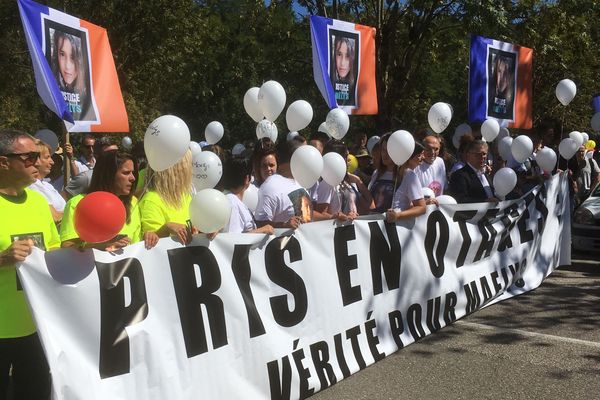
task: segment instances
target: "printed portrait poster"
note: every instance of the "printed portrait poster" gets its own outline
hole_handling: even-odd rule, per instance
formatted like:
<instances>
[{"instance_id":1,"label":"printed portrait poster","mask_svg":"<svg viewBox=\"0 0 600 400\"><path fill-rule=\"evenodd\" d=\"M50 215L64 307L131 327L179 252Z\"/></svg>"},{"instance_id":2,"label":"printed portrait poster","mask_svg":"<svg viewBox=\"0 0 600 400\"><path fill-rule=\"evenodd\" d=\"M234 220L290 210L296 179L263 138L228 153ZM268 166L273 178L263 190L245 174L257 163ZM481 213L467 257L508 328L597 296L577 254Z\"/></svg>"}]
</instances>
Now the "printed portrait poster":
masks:
<instances>
[{"instance_id":1,"label":"printed portrait poster","mask_svg":"<svg viewBox=\"0 0 600 400\"><path fill-rule=\"evenodd\" d=\"M45 105L63 120L68 130L72 132L129 132L129 127L127 115L106 30L89 22L29 0L18 0L19 10L35 76L37 91Z\"/></svg>"},{"instance_id":2,"label":"printed portrait poster","mask_svg":"<svg viewBox=\"0 0 600 400\"><path fill-rule=\"evenodd\" d=\"M471 123L481 123L487 119L492 118L498 120L499 124L506 127L528 129L532 128L532 65L533 53L532 49L479 36L473 36L471 42L469 88L469 119Z\"/></svg>"},{"instance_id":3,"label":"printed portrait poster","mask_svg":"<svg viewBox=\"0 0 600 400\"><path fill-rule=\"evenodd\" d=\"M45 55L70 113L75 121L83 121L98 122L93 99L87 37L87 32L44 18Z\"/></svg>"},{"instance_id":4,"label":"printed portrait poster","mask_svg":"<svg viewBox=\"0 0 600 400\"><path fill-rule=\"evenodd\" d=\"M331 81L334 91L337 106L344 107L344 106L357 107L356 97L357 79L360 72L359 58L357 56L360 52L360 36L358 32L355 33L333 29L329 29L330 66L329 68Z\"/></svg>"},{"instance_id":5,"label":"printed portrait poster","mask_svg":"<svg viewBox=\"0 0 600 400\"><path fill-rule=\"evenodd\" d=\"M310 16L313 57L313 70L315 82L328 105L331 109L339 107L349 114L376 114L378 110L375 74L375 29L371 27L315 16Z\"/></svg>"},{"instance_id":6,"label":"printed portrait poster","mask_svg":"<svg viewBox=\"0 0 600 400\"><path fill-rule=\"evenodd\" d=\"M301 217L304 222L312 222L312 206L310 197L305 189L298 189L288 194L288 196L293 205L295 216Z\"/></svg>"}]
</instances>

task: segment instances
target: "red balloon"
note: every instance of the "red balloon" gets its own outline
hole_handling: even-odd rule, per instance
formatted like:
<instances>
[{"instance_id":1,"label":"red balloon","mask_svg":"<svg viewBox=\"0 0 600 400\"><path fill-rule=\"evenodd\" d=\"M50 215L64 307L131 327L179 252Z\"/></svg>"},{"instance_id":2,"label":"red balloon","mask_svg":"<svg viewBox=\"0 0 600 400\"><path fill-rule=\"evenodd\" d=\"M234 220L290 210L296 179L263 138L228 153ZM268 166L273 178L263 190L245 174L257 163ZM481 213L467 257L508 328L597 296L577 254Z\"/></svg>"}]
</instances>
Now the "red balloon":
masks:
<instances>
[{"instance_id":1,"label":"red balloon","mask_svg":"<svg viewBox=\"0 0 600 400\"><path fill-rule=\"evenodd\" d=\"M115 195L108 192L98 191L86 195L77 205L74 212L74 226L77 233L82 241L93 243L99 243L107 241L113 238L118 234L125 224L126 218L126 210L121 200Z\"/></svg>"}]
</instances>

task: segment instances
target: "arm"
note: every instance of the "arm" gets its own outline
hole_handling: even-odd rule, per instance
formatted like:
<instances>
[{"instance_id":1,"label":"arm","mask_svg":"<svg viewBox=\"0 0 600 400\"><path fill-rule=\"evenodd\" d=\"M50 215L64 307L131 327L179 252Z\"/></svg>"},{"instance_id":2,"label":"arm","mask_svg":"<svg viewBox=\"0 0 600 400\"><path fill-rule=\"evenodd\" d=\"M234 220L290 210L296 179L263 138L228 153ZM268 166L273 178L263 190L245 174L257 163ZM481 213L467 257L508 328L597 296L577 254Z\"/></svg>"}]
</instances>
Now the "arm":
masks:
<instances>
[{"instance_id":1,"label":"arm","mask_svg":"<svg viewBox=\"0 0 600 400\"><path fill-rule=\"evenodd\" d=\"M392 223L397 221L401 219L405 219L422 215L426 212L426 205L424 199L419 199L412 202L411 207L405 210L400 211L396 211L391 209L386 212L386 221Z\"/></svg>"},{"instance_id":2,"label":"arm","mask_svg":"<svg viewBox=\"0 0 600 400\"><path fill-rule=\"evenodd\" d=\"M360 194L358 201L357 208L359 214L368 214L370 210L376 208L371 194L367 187L357 175L348 174L348 182L356 184L356 186Z\"/></svg>"}]
</instances>

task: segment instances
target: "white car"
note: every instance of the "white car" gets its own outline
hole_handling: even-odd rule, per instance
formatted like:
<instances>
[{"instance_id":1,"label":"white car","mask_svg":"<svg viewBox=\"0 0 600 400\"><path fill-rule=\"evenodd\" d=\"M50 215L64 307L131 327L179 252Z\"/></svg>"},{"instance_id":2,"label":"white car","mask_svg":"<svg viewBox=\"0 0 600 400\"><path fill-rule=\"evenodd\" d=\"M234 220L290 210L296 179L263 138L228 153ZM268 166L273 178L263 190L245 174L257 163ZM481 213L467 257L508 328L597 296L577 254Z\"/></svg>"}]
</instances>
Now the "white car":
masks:
<instances>
[{"instance_id":1,"label":"white car","mask_svg":"<svg viewBox=\"0 0 600 400\"><path fill-rule=\"evenodd\" d=\"M572 224L572 246L574 250L586 252L600 252L600 185L597 185L590 195L574 212Z\"/></svg>"}]
</instances>

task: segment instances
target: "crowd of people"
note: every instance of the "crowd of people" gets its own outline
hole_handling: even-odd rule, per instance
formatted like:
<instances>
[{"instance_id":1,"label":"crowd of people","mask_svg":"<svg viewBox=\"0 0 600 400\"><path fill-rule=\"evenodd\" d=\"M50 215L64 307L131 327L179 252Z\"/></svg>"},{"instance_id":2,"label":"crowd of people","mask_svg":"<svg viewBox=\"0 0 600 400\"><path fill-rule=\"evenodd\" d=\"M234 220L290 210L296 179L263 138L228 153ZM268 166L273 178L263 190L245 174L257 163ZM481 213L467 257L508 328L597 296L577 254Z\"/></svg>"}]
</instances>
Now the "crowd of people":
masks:
<instances>
[{"instance_id":1,"label":"crowd of people","mask_svg":"<svg viewBox=\"0 0 600 400\"><path fill-rule=\"evenodd\" d=\"M77 157L71 144L55 147L24 132L4 129L0 133L0 312L0 400L5 398L11 368L15 399L48 399L50 387L48 369L32 318L17 278L15 265L25 260L35 246L47 251L59 248L97 249L109 252L143 240L147 249L154 247L160 238L171 237L187 245L198 230L191 224L189 207L194 191L192 180L192 153L189 149L179 162L164 171L155 171L144 161L143 144L139 143L130 152L105 137L83 136ZM297 229L303 223L331 219L346 223L361 215L380 214L390 223L424 214L428 206L437 207L437 196L450 195L459 203L496 202L501 200L495 193L491 176L500 168L508 166L517 172L518 184L505 198L517 198L549 176L536 166L535 152L543 146L543 140L537 140L533 155L524 163L501 159L495 145L486 144L476 132L462 136L456 156L450 153L442 136L429 132L416 134L414 151L403 165L396 165L388 152L389 133L384 135L371 147L367 149L367 134L358 134L350 148L342 141L333 139L319 131L306 139L300 136L274 143L266 137L248 145L244 151L234 153L215 144L202 149L212 151L222 159L223 175L216 188L226 193L231 206L231 218L221 232L273 234L275 228ZM74 216L77 205L85 196L96 191L110 192L120 199L126 209L126 222L117 236L103 243L84 242L75 228ZM334 152L346 160L351 153L358 161L356 169L347 172L340 184L334 187L323 180L317 181L312 188L304 188L294 179L291 166L292 154L301 146L313 146L323 154ZM569 174L574 202L582 200L598 182L600 168L589 152L583 147L572 160L560 160L557 167ZM251 210L244 202L244 195L252 187L259 192L256 208ZM64 183L62 170L64 165L70 165L73 177ZM548 136L541 126L532 136L540 139ZM212 238L218 232L204 232Z\"/></svg>"}]
</instances>

